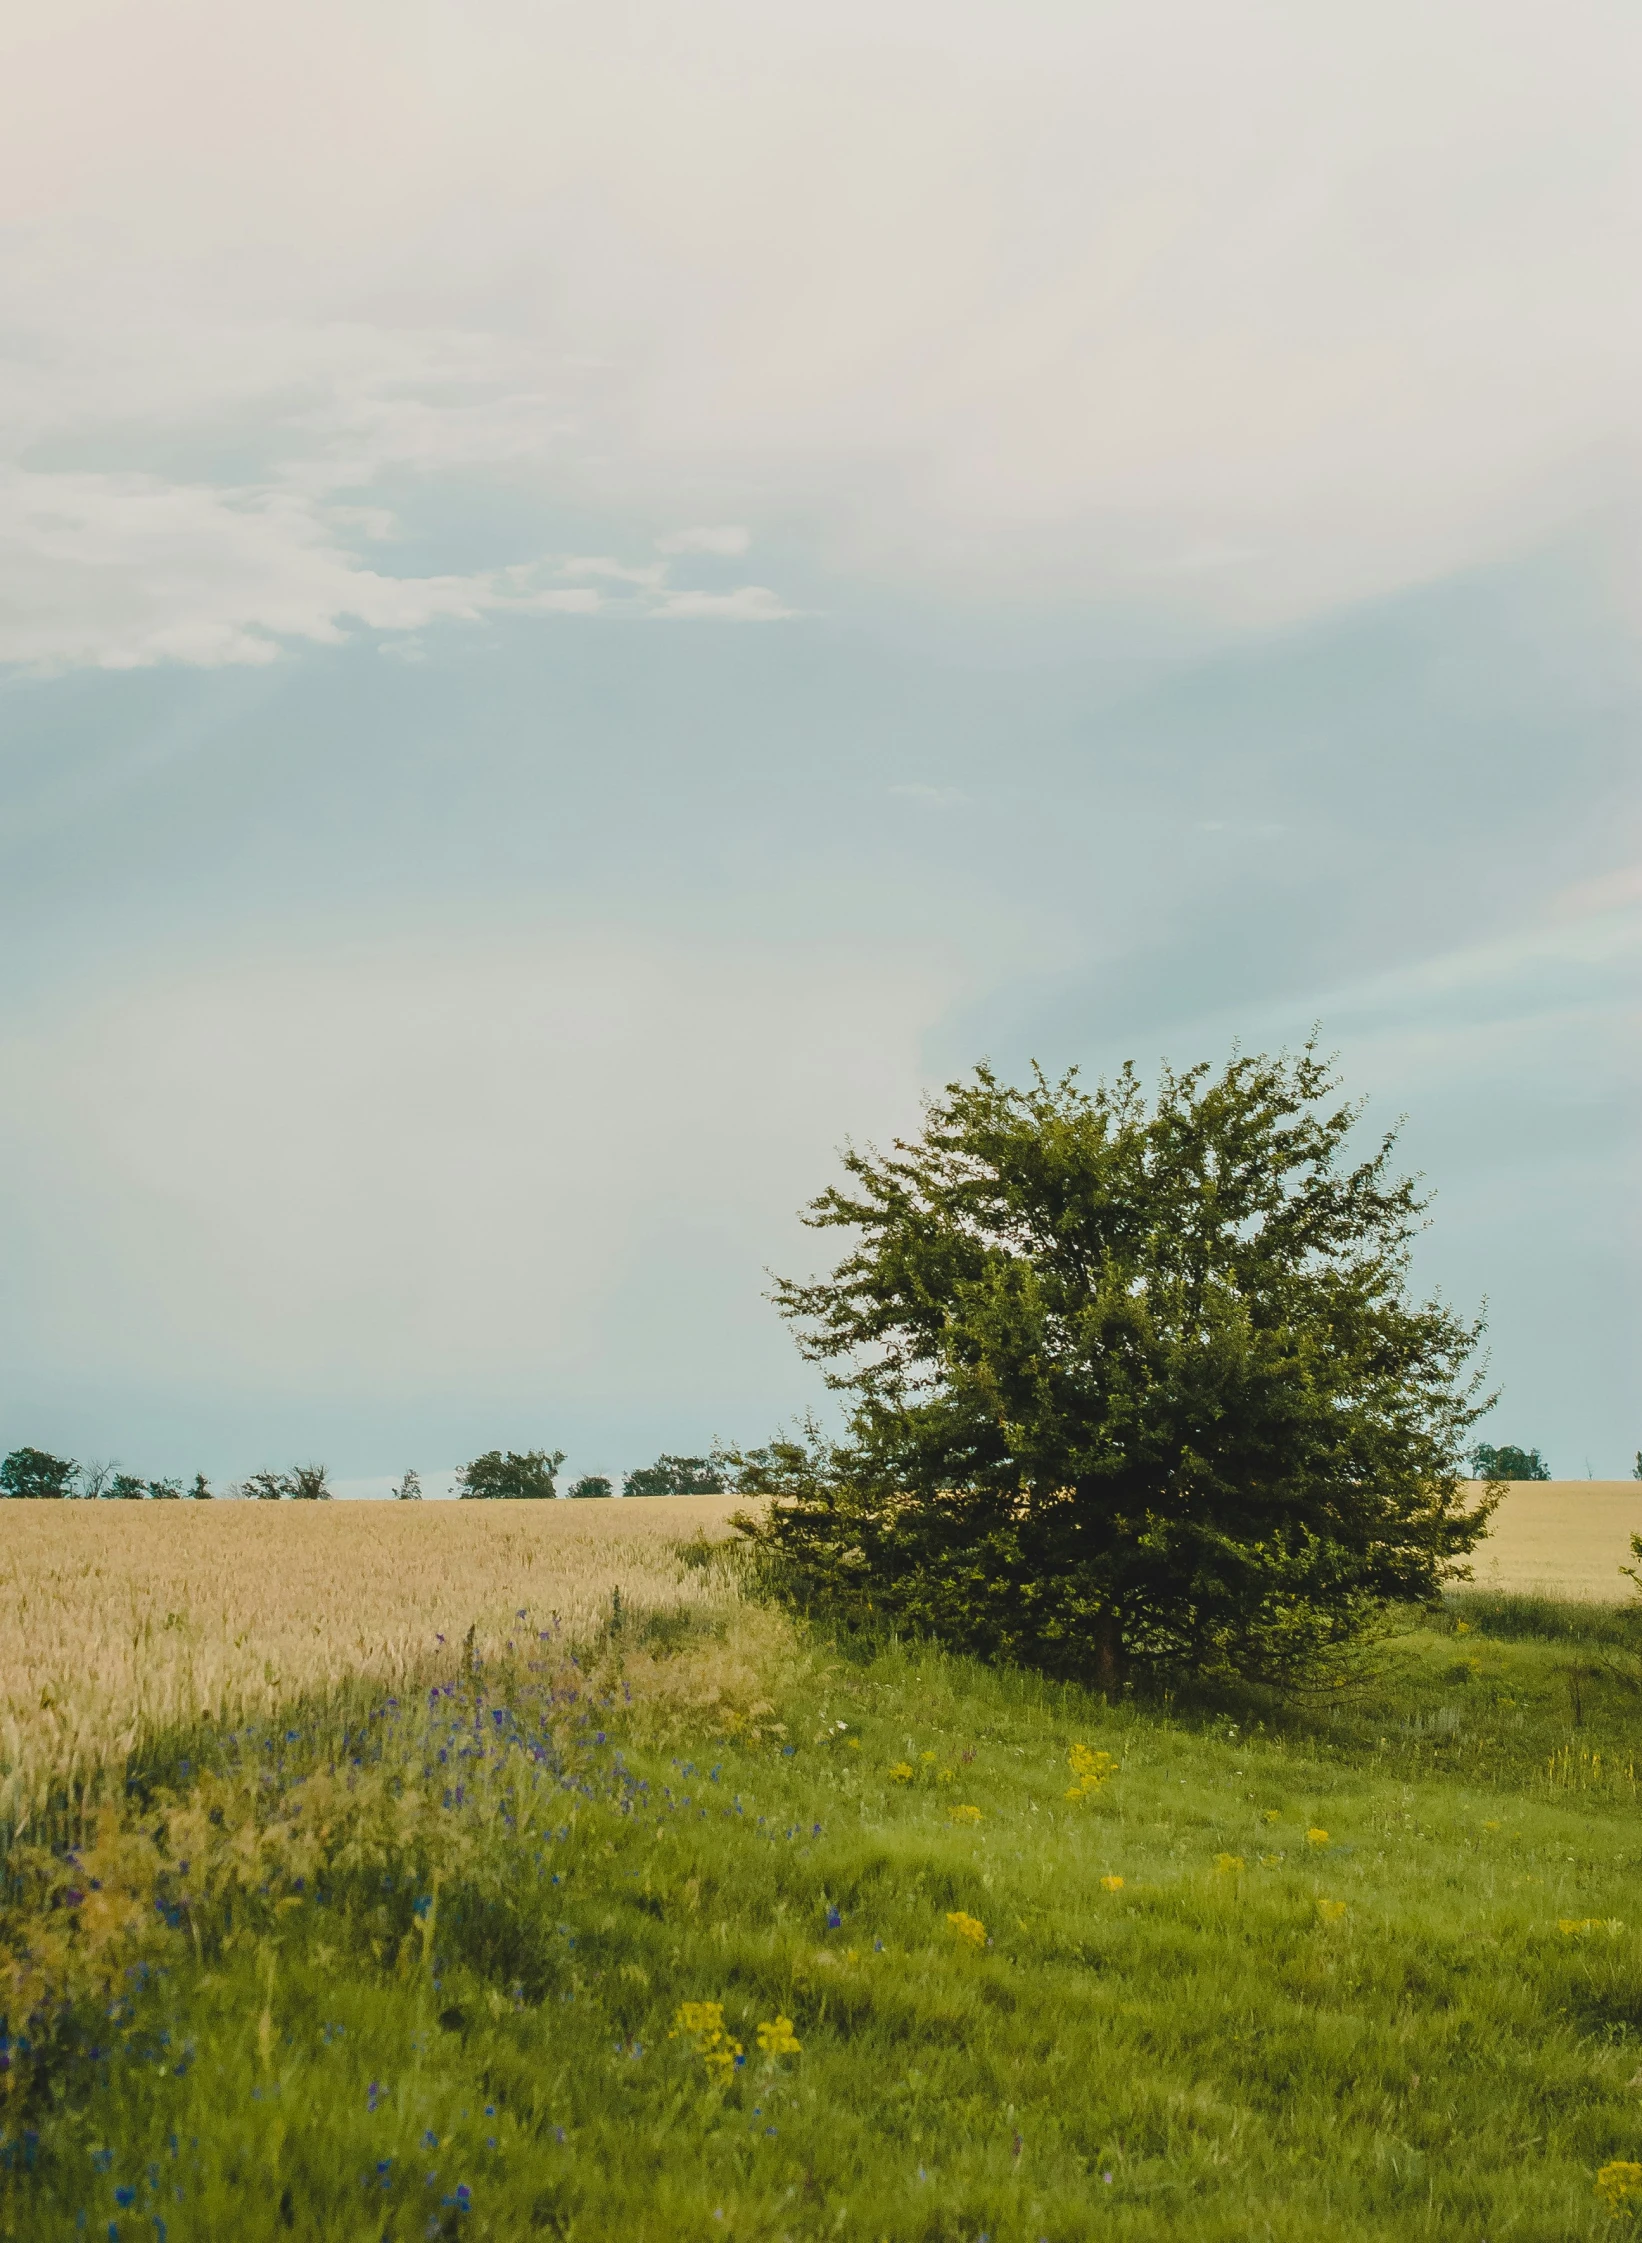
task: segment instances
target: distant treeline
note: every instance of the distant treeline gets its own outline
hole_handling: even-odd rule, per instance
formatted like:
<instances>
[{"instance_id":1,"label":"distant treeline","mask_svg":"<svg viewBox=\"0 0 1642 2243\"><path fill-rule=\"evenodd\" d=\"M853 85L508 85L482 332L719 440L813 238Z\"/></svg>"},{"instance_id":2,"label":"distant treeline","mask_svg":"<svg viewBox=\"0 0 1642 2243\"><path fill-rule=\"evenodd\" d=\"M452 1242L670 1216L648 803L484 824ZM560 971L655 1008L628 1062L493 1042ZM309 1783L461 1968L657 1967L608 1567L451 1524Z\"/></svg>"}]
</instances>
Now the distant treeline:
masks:
<instances>
[{"instance_id":1,"label":"distant treeline","mask_svg":"<svg viewBox=\"0 0 1642 2243\"><path fill-rule=\"evenodd\" d=\"M0 1461L0 1497L101 1500L212 1500L218 1493L228 1499L329 1501L335 1497L327 1466L299 1463L285 1472L259 1471L218 1491L198 1472L187 1487L178 1479L149 1480L106 1463L79 1464L32 1447L20 1447ZM455 1475L461 1500L553 1500L559 1497L558 1479L567 1452L537 1449L521 1453L492 1449L463 1466ZM764 1484L738 1453L717 1449L708 1457L661 1454L654 1463L625 1473L620 1494L626 1498L728 1493ZM1478 1480L1517 1482L1548 1481L1552 1475L1539 1449L1483 1443L1471 1450L1470 1463ZM616 1493L611 1477L590 1473L576 1478L564 1492L571 1499L609 1499ZM422 1500L420 1474L408 1469L392 1492L397 1500ZM1642 1451L1637 1452L1632 1477L1642 1481Z\"/></svg>"},{"instance_id":2,"label":"distant treeline","mask_svg":"<svg viewBox=\"0 0 1642 2243\"><path fill-rule=\"evenodd\" d=\"M0 1496L29 1499L112 1500L210 1500L214 1499L330 1501L335 1497L327 1466L312 1463L295 1465L286 1471L259 1471L215 1491L202 1472L187 1487L178 1479L149 1480L108 1463L80 1464L25 1445L0 1460ZM520 1452L491 1450L472 1460L455 1474L462 1500L552 1500L560 1496L557 1481L567 1452L539 1450ZM624 1474L621 1491L624 1498L723 1493L734 1487L737 1459L717 1451L710 1458L662 1454L655 1463ZM590 1473L575 1480L565 1493L576 1499L612 1498L616 1490L610 1477ZM392 1492L397 1500L422 1500L421 1475L408 1469Z\"/></svg>"}]
</instances>

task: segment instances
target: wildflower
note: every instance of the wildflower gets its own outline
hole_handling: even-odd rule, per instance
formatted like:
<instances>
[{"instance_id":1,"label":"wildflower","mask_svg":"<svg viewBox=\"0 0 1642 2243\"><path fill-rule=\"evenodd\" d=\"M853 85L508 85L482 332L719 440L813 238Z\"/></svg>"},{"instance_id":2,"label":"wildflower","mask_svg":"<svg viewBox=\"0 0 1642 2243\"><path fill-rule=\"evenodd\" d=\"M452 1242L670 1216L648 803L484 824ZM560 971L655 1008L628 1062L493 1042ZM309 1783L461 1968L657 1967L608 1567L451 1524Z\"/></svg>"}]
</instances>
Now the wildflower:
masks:
<instances>
[{"instance_id":1,"label":"wildflower","mask_svg":"<svg viewBox=\"0 0 1642 2243\"><path fill-rule=\"evenodd\" d=\"M1107 1752L1095 1750L1081 1743L1074 1743L1068 1750L1068 1763L1075 1780L1064 1796L1070 1802L1094 1796L1117 1769L1117 1762Z\"/></svg>"},{"instance_id":2,"label":"wildflower","mask_svg":"<svg viewBox=\"0 0 1642 2243\"><path fill-rule=\"evenodd\" d=\"M1564 1937L1575 1938L1598 1932L1604 1932L1610 1937L1617 1937L1626 1927L1621 1919L1558 1919L1558 1930Z\"/></svg>"},{"instance_id":3,"label":"wildflower","mask_svg":"<svg viewBox=\"0 0 1642 2243\"><path fill-rule=\"evenodd\" d=\"M1330 1837L1328 1831L1318 1828L1309 1828L1306 1834L1308 1844L1319 1847L1326 1847L1330 1842Z\"/></svg>"},{"instance_id":4,"label":"wildflower","mask_svg":"<svg viewBox=\"0 0 1642 2243\"><path fill-rule=\"evenodd\" d=\"M1101 1878L1100 1882L1103 1889L1109 1892L1116 1892L1124 1888L1125 1880L1121 1875L1106 1875Z\"/></svg>"},{"instance_id":5,"label":"wildflower","mask_svg":"<svg viewBox=\"0 0 1642 2243\"><path fill-rule=\"evenodd\" d=\"M1283 1858L1280 1854L1263 1854L1260 1858L1260 1864L1263 1868L1272 1869L1280 1866Z\"/></svg>"},{"instance_id":6,"label":"wildflower","mask_svg":"<svg viewBox=\"0 0 1642 2243\"><path fill-rule=\"evenodd\" d=\"M768 2056L774 2056L800 2053L801 2047L794 2034L793 2021L782 2013L773 2020L761 2023L757 2026L757 2041L760 2052Z\"/></svg>"},{"instance_id":7,"label":"wildflower","mask_svg":"<svg viewBox=\"0 0 1642 2243\"><path fill-rule=\"evenodd\" d=\"M1614 2160L1596 2172L1594 2184L1596 2193L1610 2213L1616 2216L1642 2199L1642 2163L1626 2160Z\"/></svg>"},{"instance_id":8,"label":"wildflower","mask_svg":"<svg viewBox=\"0 0 1642 2243\"><path fill-rule=\"evenodd\" d=\"M1243 1870L1245 1866L1243 1857L1224 1852L1215 1855L1214 1866L1216 1873L1229 1874Z\"/></svg>"},{"instance_id":9,"label":"wildflower","mask_svg":"<svg viewBox=\"0 0 1642 2243\"><path fill-rule=\"evenodd\" d=\"M1339 1900L1319 1898L1317 1905L1318 1914L1321 1921L1327 1924L1341 1921L1347 1915L1347 1904Z\"/></svg>"},{"instance_id":10,"label":"wildflower","mask_svg":"<svg viewBox=\"0 0 1642 2243\"><path fill-rule=\"evenodd\" d=\"M829 1929L841 1929L842 1917L840 1910L836 1907L829 1907L827 1914L826 1922Z\"/></svg>"},{"instance_id":11,"label":"wildflower","mask_svg":"<svg viewBox=\"0 0 1642 2243\"><path fill-rule=\"evenodd\" d=\"M727 2085L734 2072L745 2061L742 2045L729 2036L725 2029L722 2004L717 2002L695 2002L680 2004L669 2039L686 2038L702 2058L710 2079L719 2086Z\"/></svg>"},{"instance_id":12,"label":"wildflower","mask_svg":"<svg viewBox=\"0 0 1642 2243\"><path fill-rule=\"evenodd\" d=\"M897 1782L911 1782L914 1772L912 1766L903 1760L888 1770L889 1780Z\"/></svg>"},{"instance_id":13,"label":"wildflower","mask_svg":"<svg viewBox=\"0 0 1642 2243\"><path fill-rule=\"evenodd\" d=\"M949 1821L957 1825L977 1825L983 1820L980 1808L973 1805L959 1805L948 1808Z\"/></svg>"},{"instance_id":14,"label":"wildflower","mask_svg":"<svg viewBox=\"0 0 1642 2243\"><path fill-rule=\"evenodd\" d=\"M1280 1819L1280 1811L1275 1809L1264 1810L1263 1819L1269 1825L1277 1823Z\"/></svg>"},{"instance_id":15,"label":"wildflower","mask_svg":"<svg viewBox=\"0 0 1642 2243\"><path fill-rule=\"evenodd\" d=\"M948 1913L946 1919L960 1941L980 1948L988 1944L984 1923L961 1910Z\"/></svg>"}]
</instances>

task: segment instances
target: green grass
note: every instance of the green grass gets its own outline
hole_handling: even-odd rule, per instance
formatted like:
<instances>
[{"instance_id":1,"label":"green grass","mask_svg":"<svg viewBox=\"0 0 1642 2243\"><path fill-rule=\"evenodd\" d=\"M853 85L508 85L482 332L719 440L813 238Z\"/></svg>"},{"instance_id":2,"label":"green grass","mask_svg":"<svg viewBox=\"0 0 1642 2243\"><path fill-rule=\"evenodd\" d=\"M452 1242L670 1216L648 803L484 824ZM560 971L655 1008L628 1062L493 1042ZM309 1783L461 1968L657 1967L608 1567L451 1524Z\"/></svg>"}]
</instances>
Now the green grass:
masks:
<instances>
[{"instance_id":1,"label":"green grass","mask_svg":"<svg viewBox=\"0 0 1642 2243\"><path fill-rule=\"evenodd\" d=\"M1387 1649L1377 1679L1335 1704L1217 1700L1122 1705L915 1647L810 1642L755 1613L644 1649L619 1635L581 1670L539 1660L447 1680L437 1704L305 1709L296 1730L189 1743L270 1829L309 1800L310 1844L271 1839L253 1878L205 1891L162 1862L151 1917L108 1999L82 1998L14 2038L0 2118L0 2234L21 2239L492 2238L922 2238L928 2243L1400 2238L1545 2243L1631 2231L1597 2202L1596 2170L1642 2153L1642 1833L1629 1755L1639 1704L1621 1618L1473 1598ZM717 2002L746 2059L723 2086L674 2020L682 2003ZM1091 1799L1066 1800L1073 1742L1110 1752L1119 1768ZM762 2057L757 2025L790 2016L801 2053ZM13 1941L33 1923L25 1862L14 1890ZM133 1827L160 1827L164 1800L140 1791ZM986 1927L978 1949L947 1921L957 1911Z\"/></svg>"}]
</instances>

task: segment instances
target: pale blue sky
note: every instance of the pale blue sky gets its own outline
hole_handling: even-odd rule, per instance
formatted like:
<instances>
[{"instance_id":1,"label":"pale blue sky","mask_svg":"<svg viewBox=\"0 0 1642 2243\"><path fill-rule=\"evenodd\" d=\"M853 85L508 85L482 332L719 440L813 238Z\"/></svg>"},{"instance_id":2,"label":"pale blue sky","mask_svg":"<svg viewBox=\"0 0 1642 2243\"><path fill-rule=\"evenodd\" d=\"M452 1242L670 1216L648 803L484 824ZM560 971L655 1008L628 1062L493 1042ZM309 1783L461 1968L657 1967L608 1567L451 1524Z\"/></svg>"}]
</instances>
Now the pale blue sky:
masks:
<instances>
[{"instance_id":1,"label":"pale blue sky","mask_svg":"<svg viewBox=\"0 0 1642 2243\"><path fill-rule=\"evenodd\" d=\"M828 1179L836 1143L915 1124L919 1093L969 1064L1180 1062L1321 1032L1439 1195L1420 1273L1468 1308L1488 1296L1500 1437L1540 1444L1560 1472L1624 1473L1642 1437L1638 1247L1639 662L1637 25L1618 7L1415 9L986 7L662 9L66 4L48 28L0 33L0 372L10 444L0 475L0 1438L214 1476L317 1453L345 1478L444 1468L491 1444L561 1444L579 1469L766 1431L816 1394L762 1293L764 1268L804 1266L795 1207Z\"/></svg>"}]
</instances>

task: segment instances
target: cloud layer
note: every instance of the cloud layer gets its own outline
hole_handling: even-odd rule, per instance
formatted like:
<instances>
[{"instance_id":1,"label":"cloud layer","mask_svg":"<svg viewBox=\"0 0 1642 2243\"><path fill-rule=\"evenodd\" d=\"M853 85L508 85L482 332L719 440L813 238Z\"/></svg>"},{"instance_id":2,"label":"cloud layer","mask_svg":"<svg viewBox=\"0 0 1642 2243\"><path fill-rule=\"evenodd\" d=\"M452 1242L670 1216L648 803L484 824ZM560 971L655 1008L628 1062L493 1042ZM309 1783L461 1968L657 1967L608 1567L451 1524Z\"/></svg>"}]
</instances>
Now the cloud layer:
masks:
<instances>
[{"instance_id":1,"label":"cloud layer","mask_svg":"<svg viewBox=\"0 0 1642 2243\"><path fill-rule=\"evenodd\" d=\"M18 439L6 590L24 597L3 653L16 661L258 660L281 638L476 614L504 600L489 559L398 587L353 549L342 506L390 512L406 481L496 480L554 507L612 508L670 557L725 563L746 550L744 523L793 530L848 567L995 600L1076 591L1221 621L1283 618L1474 563L1605 504L1634 505L1642 295L1633 284L1642 154L1633 126L1642 26L1612 0L1428 9L1400 0L1366 14L1190 0L1123 12L902 0L805 13L711 0L688 15L640 0L583 19L500 0L392 11L370 0L263 11L169 0L142 11L89 0L0 34L0 271L10 315L0 401ZM667 615L761 620L786 606L781 592L715 581L678 587Z\"/></svg>"}]
</instances>

